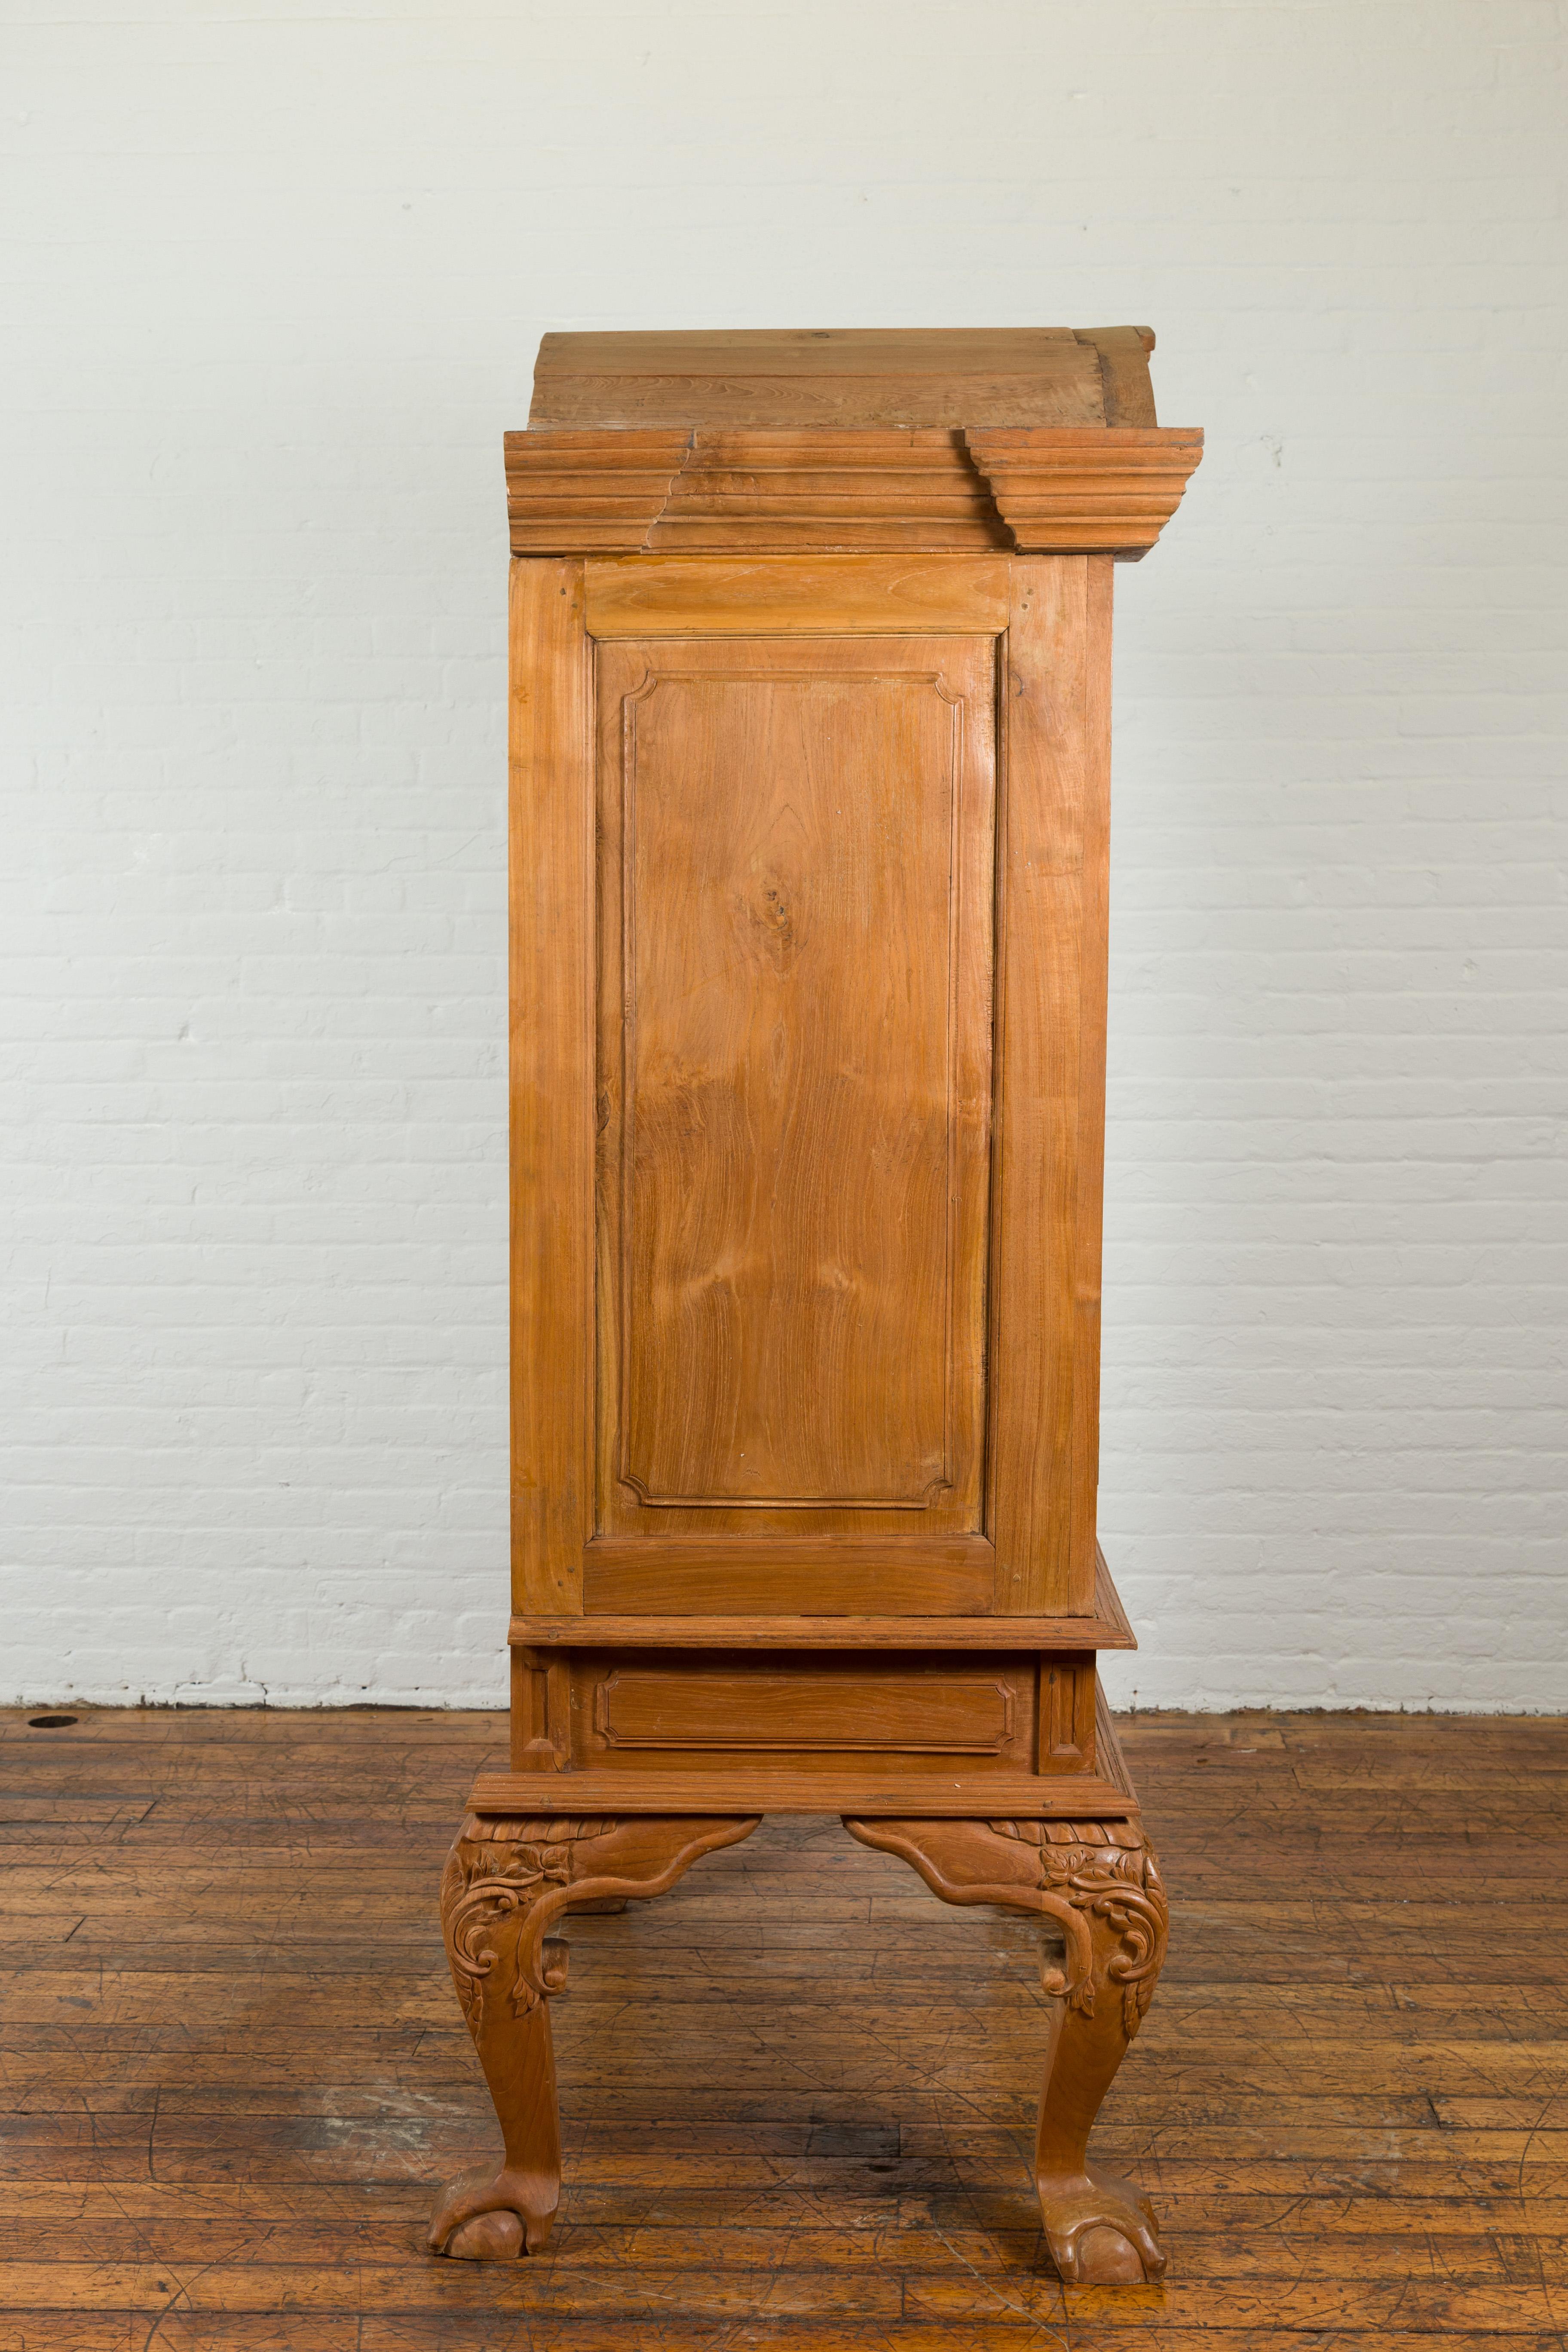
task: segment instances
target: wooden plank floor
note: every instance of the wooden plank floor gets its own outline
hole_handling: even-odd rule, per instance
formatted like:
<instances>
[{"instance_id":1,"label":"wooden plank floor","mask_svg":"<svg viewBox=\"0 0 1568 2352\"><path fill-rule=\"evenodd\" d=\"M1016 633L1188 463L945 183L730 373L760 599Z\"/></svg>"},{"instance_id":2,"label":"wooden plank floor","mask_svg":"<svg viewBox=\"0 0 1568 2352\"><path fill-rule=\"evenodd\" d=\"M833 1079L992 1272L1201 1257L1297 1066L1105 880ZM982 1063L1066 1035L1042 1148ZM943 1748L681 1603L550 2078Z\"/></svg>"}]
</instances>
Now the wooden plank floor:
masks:
<instances>
[{"instance_id":1,"label":"wooden plank floor","mask_svg":"<svg viewBox=\"0 0 1568 2352\"><path fill-rule=\"evenodd\" d=\"M552 2250L540 2261L492 2267L429 2261L419 2247L432 2182L496 2135L446 1973L434 1913L437 1870L475 1761L500 1744L499 1718L374 1712L101 1711L52 1733L0 1715L4 1996L0 2027L0 2352L668 2352L686 2347L881 2352L1097 2352L1568 2346L1568 1726L1560 1720L1143 1717L1126 1738L1174 1894L1171 1959L1148 2023L1112 2094L1098 2149L1142 2179L1161 2210L1172 2268L1156 2289L1063 2289L1042 2251L1026 2169L1044 2036L1032 1928L1021 1919L943 1908L904 1867L819 1821L783 1821L702 1864L659 1903L572 1923L574 1990L554 2005L567 2120L566 2193Z\"/></svg>"}]
</instances>

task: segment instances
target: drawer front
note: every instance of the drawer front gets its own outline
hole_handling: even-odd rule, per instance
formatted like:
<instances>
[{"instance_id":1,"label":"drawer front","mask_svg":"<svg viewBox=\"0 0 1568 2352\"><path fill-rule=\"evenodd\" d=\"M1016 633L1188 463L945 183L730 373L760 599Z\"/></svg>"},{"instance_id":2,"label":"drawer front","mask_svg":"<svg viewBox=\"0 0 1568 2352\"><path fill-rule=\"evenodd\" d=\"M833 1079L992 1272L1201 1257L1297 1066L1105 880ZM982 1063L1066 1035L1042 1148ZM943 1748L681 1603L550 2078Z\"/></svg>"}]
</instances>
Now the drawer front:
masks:
<instances>
[{"instance_id":1,"label":"drawer front","mask_svg":"<svg viewBox=\"0 0 1568 2352\"><path fill-rule=\"evenodd\" d=\"M745 1654L710 1650L610 1648L570 1651L517 1647L513 1651L513 1768L555 1774L612 1767L630 1771L773 1764L784 1771L841 1773L847 1757L896 1766L912 1775L985 1772L1094 1772L1094 1654L888 1652L873 1656L812 1650Z\"/></svg>"},{"instance_id":2,"label":"drawer front","mask_svg":"<svg viewBox=\"0 0 1568 2352\"><path fill-rule=\"evenodd\" d=\"M897 1765L914 1775L995 1768L1000 1772L1092 1769L1092 1727L1082 1749L1065 1754L1077 1728L1072 1696L1080 1680L1092 1708L1093 1661L1012 1653L984 1655L900 1652L873 1656L794 1651L747 1657L714 1651L607 1649L568 1653L513 1652L520 1740L513 1753L546 1770L615 1767L636 1771L766 1762L784 1769L841 1770L847 1757Z\"/></svg>"},{"instance_id":3,"label":"drawer front","mask_svg":"<svg viewBox=\"0 0 1568 2352\"><path fill-rule=\"evenodd\" d=\"M796 1675L762 1672L690 1673L643 1667L611 1671L594 1686L592 1726L595 1738L610 1750L718 1748L742 1752L875 1752L1001 1756L1015 1747L1021 1708L1015 1677L986 1672L900 1678L884 1674L804 1670Z\"/></svg>"}]
</instances>

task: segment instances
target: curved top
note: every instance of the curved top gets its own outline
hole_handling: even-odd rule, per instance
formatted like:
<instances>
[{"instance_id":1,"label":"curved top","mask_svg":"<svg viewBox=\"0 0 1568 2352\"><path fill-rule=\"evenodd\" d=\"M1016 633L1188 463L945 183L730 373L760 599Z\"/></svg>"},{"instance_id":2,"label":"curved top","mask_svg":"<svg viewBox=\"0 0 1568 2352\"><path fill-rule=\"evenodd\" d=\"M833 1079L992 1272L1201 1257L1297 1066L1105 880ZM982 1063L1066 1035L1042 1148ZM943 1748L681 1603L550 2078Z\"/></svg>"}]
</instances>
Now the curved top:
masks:
<instances>
[{"instance_id":1,"label":"curved top","mask_svg":"<svg viewBox=\"0 0 1568 2352\"><path fill-rule=\"evenodd\" d=\"M537 361L530 426L593 429L666 427L1153 427L1157 423L1147 361L1156 338L1146 326L1067 328L709 331L549 333L542 338Z\"/></svg>"}]
</instances>

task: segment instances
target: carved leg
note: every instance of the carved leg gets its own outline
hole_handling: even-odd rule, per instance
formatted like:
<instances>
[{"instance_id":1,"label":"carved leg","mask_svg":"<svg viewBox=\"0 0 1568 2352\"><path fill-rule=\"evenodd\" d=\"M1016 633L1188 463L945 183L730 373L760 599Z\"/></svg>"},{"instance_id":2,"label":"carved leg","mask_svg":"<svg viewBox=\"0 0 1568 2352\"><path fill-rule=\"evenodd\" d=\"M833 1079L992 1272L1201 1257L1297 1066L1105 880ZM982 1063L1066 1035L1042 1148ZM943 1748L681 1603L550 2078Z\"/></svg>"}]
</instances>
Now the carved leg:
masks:
<instances>
[{"instance_id":1,"label":"carved leg","mask_svg":"<svg viewBox=\"0 0 1568 2352\"><path fill-rule=\"evenodd\" d=\"M1168 1909L1155 1858L1136 1825L1129 1822L1092 1822L847 1819L846 1825L861 1843L899 1854L913 1865L939 1897L954 1904L1001 1904L1055 1919L1067 1934L1067 1969L1046 1969L1043 1982L1054 1999L1036 2153L1036 2178L1047 2242L1063 2279L1074 2283L1133 2284L1162 2276L1165 2266L1152 2209L1136 2184L1089 2163L1088 2137L1107 2091L1147 2008L1165 1951Z\"/></svg>"},{"instance_id":2,"label":"carved leg","mask_svg":"<svg viewBox=\"0 0 1568 2352\"><path fill-rule=\"evenodd\" d=\"M458 1833L443 1874L440 1911L453 1978L503 2131L502 2164L472 2167L447 2183L437 2197L426 2238L430 2252L470 2259L508 2259L545 2246L559 2200L562 2154L547 1998L565 1985L568 1948L546 1931L571 1908L623 1907L627 1897L650 1897L665 1891L702 1854L745 1838L760 1818L518 1819L468 1816Z\"/></svg>"}]
</instances>

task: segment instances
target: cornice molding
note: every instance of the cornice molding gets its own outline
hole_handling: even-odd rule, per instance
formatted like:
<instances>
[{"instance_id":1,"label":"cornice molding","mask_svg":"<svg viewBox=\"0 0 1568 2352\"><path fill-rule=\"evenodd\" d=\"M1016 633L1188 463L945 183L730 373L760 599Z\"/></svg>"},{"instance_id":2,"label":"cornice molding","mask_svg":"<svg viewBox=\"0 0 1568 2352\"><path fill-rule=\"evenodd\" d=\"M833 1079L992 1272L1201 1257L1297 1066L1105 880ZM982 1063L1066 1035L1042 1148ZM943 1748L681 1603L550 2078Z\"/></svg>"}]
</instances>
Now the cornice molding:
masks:
<instances>
[{"instance_id":1,"label":"cornice molding","mask_svg":"<svg viewBox=\"0 0 1568 2352\"><path fill-rule=\"evenodd\" d=\"M534 428L505 436L510 546L515 556L618 552L840 553L893 551L1107 552L1135 559L1155 542L1202 455L1202 434L1193 430L1110 426L943 429L649 430Z\"/></svg>"},{"instance_id":2,"label":"cornice molding","mask_svg":"<svg viewBox=\"0 0 1568 2352\"><path fill-rule=\"evenodd\" d=\"M965 442L1019 552L1107 551L1135 559L1153 545L1174 511L1203 453L1203 434L1194 428L1135 429L992 428L968 430Z\"/></svg>"},{"instance_id":3,"label":"cornice molding","mask_svg":"<svg viewBox=\"0 0 1568 2352\"><path fill-rule=\"evenodd\" d=\"M1010 544L989 493L957 430L700 430L647 543L650 551L879 552L917 549L995 551Z\"/></svg>"},{"instance_id":4,"label":"cornice molding","mask_svg":"<svg viewBox=\"0 0 1568 2352\"><path fill-rule=\"evenodd\" d=\"M644 430L531 431L505 435L504 456L511 552L515 555L637 551L646 547L649 530L666 505L675 478L689 456L691 435L682 428Z\"/></svg>"}]
</instances>

